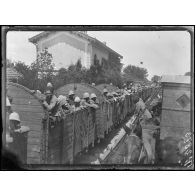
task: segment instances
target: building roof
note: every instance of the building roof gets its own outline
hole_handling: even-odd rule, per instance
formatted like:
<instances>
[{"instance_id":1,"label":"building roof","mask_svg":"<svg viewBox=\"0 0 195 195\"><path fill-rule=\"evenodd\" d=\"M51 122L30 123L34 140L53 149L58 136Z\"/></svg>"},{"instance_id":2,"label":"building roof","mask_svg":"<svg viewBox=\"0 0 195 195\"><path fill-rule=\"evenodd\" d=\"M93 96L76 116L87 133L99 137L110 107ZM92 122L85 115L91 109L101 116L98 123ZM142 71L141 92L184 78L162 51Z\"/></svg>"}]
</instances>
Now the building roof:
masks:
<instances>
[{"instance_id":1,"label":"building roof","mask_svg":"<svg viewBox=\"0 0 195 195\"><path fill-rule=\"evenodd\" d=\"M179 83L186 84L190 84L190 76L176 75L166 75L162 76L162 78L160 82L165 83L165 82L168 83Z\"/></svg>"},{"instance_id":2,"label":"building roof","mask_svg":"<svg viewBox=\"0 0 195 195\"><path fill-rule=\"evenodd\" d=\"M16 79L20 77L23 77L23 75L18 72L13 68L6 68L6 70L7 80Z\"/></svg>"},{"instance_id":3,"label":"building roof","mask_svg":"<svg viewBox=\"0 0 195 195\"><path fill-rule=\"evenodd\" d=\"M94 43L105 49L121 58L123 58L123 56L122 56L110 48L108 46L97 39L92 37L87 34L80 31L67 31L74 35L79 36L79 37ZM59 31L45 31L41 33L30 38L29 37L29 41L33 43L34 44L35 44L40 40L43 38L44 38L52 34L54 34Z\"/></svg>"}]
</instances>

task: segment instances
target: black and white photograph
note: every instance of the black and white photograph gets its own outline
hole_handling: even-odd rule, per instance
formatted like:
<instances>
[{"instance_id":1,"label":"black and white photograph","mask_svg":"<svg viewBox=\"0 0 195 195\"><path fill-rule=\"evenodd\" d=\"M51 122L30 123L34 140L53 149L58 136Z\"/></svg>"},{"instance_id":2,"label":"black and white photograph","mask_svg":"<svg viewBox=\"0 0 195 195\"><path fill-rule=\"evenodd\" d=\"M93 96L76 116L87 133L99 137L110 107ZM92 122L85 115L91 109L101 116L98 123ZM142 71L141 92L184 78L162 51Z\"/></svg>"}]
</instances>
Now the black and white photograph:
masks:
<instances>
[{"instance_id":1,"label":"black and white photograph","mask_svg":"<svg viewBox=\"0 0 195 195\"><path fill-rule=\"evenodd\" d=\"M3 26L2 31L2 67L1 71L2 107L2 151L2 170L194 170L194 57L194 26L188 26Z\"/></svg>"}]
</instances>

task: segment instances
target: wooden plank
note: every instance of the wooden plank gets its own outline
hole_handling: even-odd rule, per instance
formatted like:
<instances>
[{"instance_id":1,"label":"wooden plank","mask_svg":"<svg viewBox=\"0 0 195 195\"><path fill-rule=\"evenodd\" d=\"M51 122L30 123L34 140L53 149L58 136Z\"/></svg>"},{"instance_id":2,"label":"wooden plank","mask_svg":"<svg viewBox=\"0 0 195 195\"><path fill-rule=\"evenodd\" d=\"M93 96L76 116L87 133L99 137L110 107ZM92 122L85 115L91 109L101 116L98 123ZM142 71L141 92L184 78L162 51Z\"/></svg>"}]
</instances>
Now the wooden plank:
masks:
<instances>
[{"instance_id":1,"label":"wooden plank","mask_svg":"<svg viewBox=\"0 0 195 195\"><path fill-rule=\"evenodd\" d=\"M14 105L13 103L12 107L13 105L13 110L17 111L20 112L18 111L33 113L33 114L36 113L43 113L43 109L41 107L37 106L33 106L29 105L22 106Z\"/></svg>"},{"instance_id":2,"label":"wooden plank","mask_svg":"<svg viewBox=\"0 0 195 195\"><path fill-rule=\"evenodd\" d=\"M21 97L14 97L12 103L13 104L20 105L24 105L39 106L40 108L40 102L36 99L32 97L33 98Z\"/></svg>"}]
</instances>

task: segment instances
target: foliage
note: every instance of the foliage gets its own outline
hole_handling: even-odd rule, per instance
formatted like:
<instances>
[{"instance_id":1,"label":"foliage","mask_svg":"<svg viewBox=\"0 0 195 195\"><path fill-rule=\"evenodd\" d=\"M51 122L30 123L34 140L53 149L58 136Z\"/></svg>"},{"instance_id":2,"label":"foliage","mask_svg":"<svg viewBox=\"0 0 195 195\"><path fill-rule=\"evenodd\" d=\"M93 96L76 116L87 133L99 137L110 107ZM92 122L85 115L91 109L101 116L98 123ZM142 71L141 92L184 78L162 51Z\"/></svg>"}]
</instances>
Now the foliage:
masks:
<instances>
[{"instance_id":1,"label":"foliage","mask_svg":"<svg viewBox=\"0 0 195 195\"><path fill-rule=\"evenodd\" d=\"M13 67L24 76L18 80L19 84L23 85L31 89L37 90L38 89L43 92L45 91L45 88L48 82L53 83L55 89L59 88L59 87L69 83L77 83L84 82L89 84L94 83L97 85L103 83L112 83L117 86L121 88L123 81L130 81L135 79L140 80L146 80L148 75L146 69L130 65L125 68L123 75L121 73L122 65L119 58L112 56L110 56L109 60L104 59L104 58L100 61L95 54L94 59L92 64L88 70L82 66L81 59L79 59L75 64L71 64L68 68L61 68L55 74L54 68L55 66L53 62L53 58L46 48L43 52L39 53L37 60L29 66L22 62L15 62L15 64L9 60L7 62L9 67Z\"/></svg>"},{"instance_id":2,"label":"foliage","mask_svg":"<svg viewBox=\"0 0 195 195\"><path fill-rule=\"evenodd\" d=\"M132 65L128 65L123 71L123 78L125 82L140 81L146 81L147 79L148 73L147 69Z\"/></svg>"},{"instance_id":3,"label":"foliage","mask_svg":"<svg viewBox=\"0 0 195 195\"><path fill-rule=\"evenodd\" d=\"M151 78L152 83L153 82L159 82L161 78L161 76L155 75Z\"/></svg>"},{"instance_id":4,"label":"foliage","mask_svg":"<svg viewBox=\"0 0 195 195\"><path fill-rule=\"evenodd\" d=\"M14 62L12 60L8 59L6 61L6 67L11 68L15 67L14 66Z\"/></svg>"}]
</instances>

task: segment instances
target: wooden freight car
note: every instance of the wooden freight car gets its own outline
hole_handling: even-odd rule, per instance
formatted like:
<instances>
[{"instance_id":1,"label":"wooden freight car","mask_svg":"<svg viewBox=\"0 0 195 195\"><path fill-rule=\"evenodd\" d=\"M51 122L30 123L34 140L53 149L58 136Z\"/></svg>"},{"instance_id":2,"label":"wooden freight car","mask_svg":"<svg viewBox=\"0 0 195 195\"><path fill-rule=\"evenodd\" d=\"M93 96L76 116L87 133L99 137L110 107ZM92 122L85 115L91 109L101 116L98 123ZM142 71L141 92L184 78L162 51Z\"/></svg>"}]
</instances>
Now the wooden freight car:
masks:
<instances>
[{"instance_id":1,"label":"wooden freight car","mask_svg":"<svg viewBox=\"0 0 195 195\"><path fill-rule=\"evenodd\" d=\"M9 82L7 85L7 95L12 98L12 109L13 111L18 113L20 117L21 123L21 125L29 126L30 130L27 135L27 142L25 146L24 143L19 143L23 149L23 153L27 153L23 155L23 163L32 164L43 164L44 162L44 139L43 132L44 134L42 119L44 116L44 110L41 104L38 99L35 95L32 95L31 91L25 87L18 84Z\"/></svg>"},{"instance_id":2,"label":"wooden freight car","mask_svg":"<svg viewBox=\"0 0 195 195\"><path fill-rule=\"evenodd\" d=\"M161 81L162 83L162 108L161 129L160 137L163 141L166 137L172 137L179 140L183 137L185 136L186 132L187 132L191 131L190 126L191 113L190 112L191 100L191 96L190 87L191 89L190 80L190 76L163 76Z\"/></svg>"}]
</instances>

